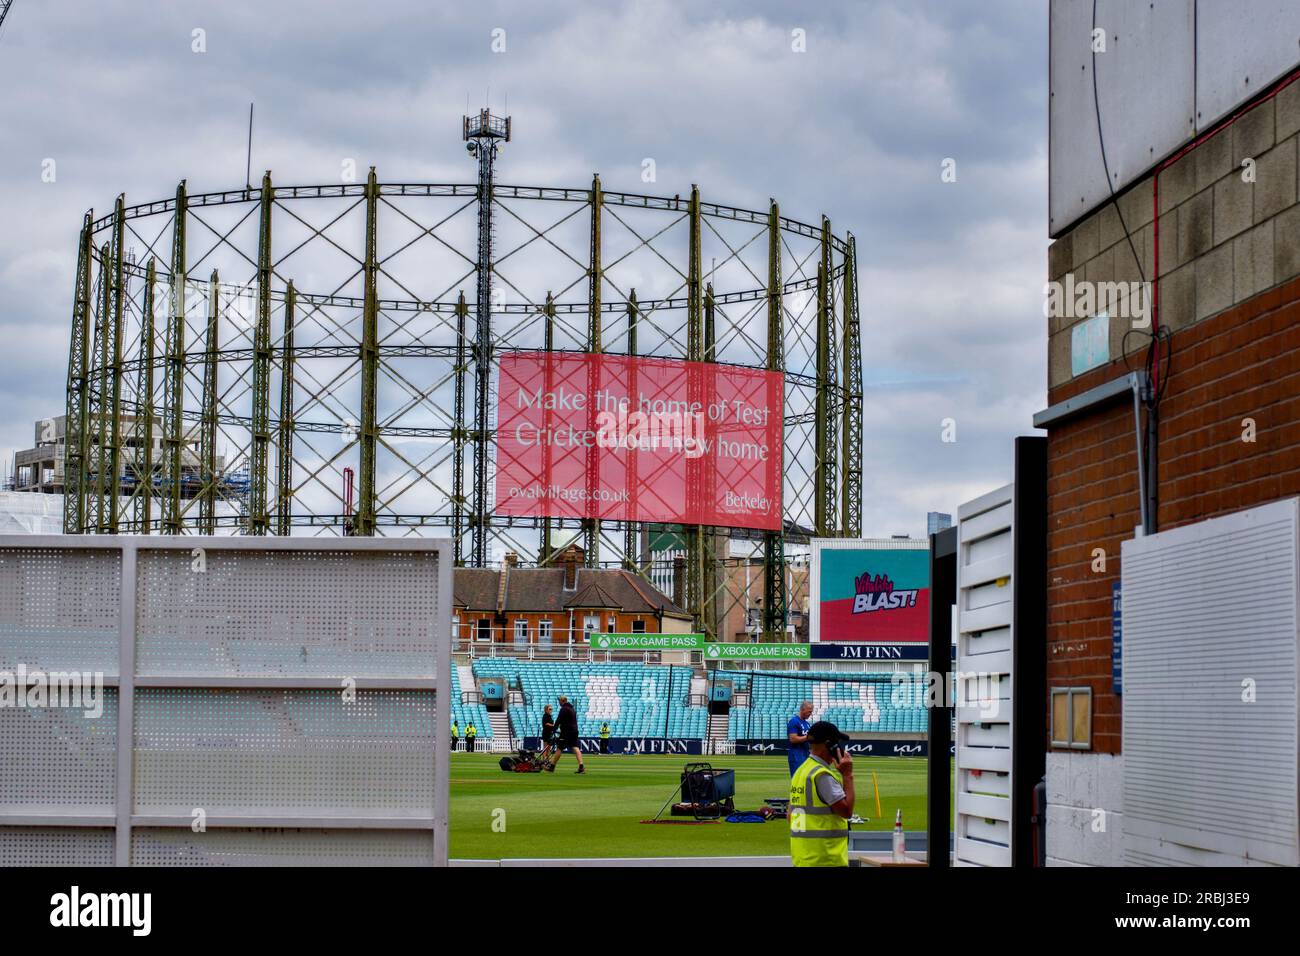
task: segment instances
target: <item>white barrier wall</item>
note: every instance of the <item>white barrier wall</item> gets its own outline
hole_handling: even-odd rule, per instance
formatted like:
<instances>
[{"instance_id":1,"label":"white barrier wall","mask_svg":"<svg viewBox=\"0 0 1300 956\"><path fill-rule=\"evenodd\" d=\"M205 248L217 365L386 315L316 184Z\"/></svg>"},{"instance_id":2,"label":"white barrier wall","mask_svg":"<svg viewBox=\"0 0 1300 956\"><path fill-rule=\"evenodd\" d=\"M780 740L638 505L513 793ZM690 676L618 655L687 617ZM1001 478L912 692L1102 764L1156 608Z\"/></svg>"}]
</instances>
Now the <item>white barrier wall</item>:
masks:
<instances>
[{"instance_id":1,"label":"white barrier wall","mask_svg":"<svg viewBox=\"0 0 1300 956\"><path fill-rule=\"evenodd\" d=\"M1123 688L1123 825L1125 862L1129 865L1300 866L1300 810L1297 805L1300 654L1297 636L1300 625L1300 500L1293 498L1122 542Z\"/></svg>"},{"instance_id":2,"label":"white barrier wall","mask_svg":"<svg viewBox=\"0 0 1300 956\"><path fill-rule=\"evenodd\" d=\"M451 554L444 540L61 536L0 536L0 865L273 865L446 864L448 769L444 758L450 680ZM104 690L60 707L82 677Z\"/></svg>"},{"instance_id":3,"label":"white barrier wall","mask_svg":"<svg viewBox=\"0 0 1300 956\"><path fill-rule=\"evenodd\" d=\"M1011 866L1013 794L1020 783L1014 779L1012 754L1013 728L1013 694L1014 542L1013 525L1015 484L1010 484L960 506L958 515L956 692L955 713L954 866Z\"/></svg>"}]
</instances>

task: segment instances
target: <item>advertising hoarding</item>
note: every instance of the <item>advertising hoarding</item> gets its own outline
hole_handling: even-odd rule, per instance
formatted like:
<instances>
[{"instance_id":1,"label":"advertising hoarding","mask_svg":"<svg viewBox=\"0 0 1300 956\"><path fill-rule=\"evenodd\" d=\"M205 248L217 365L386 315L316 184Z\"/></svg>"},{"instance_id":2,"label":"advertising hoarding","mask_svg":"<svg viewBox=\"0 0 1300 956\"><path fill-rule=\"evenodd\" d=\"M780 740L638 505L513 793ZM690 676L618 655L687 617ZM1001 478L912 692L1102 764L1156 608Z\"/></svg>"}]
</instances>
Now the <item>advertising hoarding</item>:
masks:
<instances>
[{"instance_id":1,"label":"advertising hoarding","mask_svg":"<svg viewBox=\"0 0 1300 956\"><path fill-rule=\"evenodd\" d=\"M496 514L696 524L776 530L781 528L783 377L781 373L719 364L621 355L516 351L500 357L497 439Z\"/></svg>"},{"instance_id":2,"label":"advertising hoarding","mask_svg":"<svg viewBox=\"0 0 1300 956\"><path fill-rule=\"evenodd\" d=\"M929 559L928 542L911 539L813 539L810 567L810 638L811 642L886 643L928 643L929 618Z\"/></svg>"}]
</instances>

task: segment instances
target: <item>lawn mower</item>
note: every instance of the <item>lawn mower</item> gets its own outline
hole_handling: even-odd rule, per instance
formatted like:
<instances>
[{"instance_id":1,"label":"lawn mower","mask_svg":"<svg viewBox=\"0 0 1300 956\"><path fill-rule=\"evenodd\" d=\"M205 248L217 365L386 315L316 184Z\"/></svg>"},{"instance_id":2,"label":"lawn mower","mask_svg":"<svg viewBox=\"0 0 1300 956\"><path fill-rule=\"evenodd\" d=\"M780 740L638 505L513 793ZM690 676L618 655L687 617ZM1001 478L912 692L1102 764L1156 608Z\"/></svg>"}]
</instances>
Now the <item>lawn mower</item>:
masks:
<instances>
[{"instance_id":1,"label":"lawn mower","mask_svg":"<svg viewBox=\"0 0 1300 956\"><path fill-rule=\"evenodd\" d=\"M536 773L546 771L553 771L560 754L558 748L552 747L542 755L530 750L521 748L513 755L502 757L498 764L504 772L524 773Z\"/></svg>"}]
</instances>

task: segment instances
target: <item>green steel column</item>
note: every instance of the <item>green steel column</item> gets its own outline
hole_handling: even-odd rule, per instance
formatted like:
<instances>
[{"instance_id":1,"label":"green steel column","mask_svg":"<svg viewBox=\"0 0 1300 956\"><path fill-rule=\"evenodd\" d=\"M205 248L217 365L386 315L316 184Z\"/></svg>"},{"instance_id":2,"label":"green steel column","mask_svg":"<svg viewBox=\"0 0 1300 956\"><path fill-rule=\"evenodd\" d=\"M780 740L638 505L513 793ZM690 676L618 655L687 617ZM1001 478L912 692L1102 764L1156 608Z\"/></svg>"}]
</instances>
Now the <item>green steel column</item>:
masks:
<instances>
[{"instance_id":1,"label":"green steel column","mask_svg":"<svg viewBox=\"0 0 1300 956\"><path fill-rule=\"evenodd\" d=\"M105 242L100 251L100 308L95 330L98 361L98 388L95 394L91 414L97 437L96 451L96 478L93 510L95 533L108 533L108 495L112 493L107 486L111 471L108 403L110 399L110 370L112 351L112 246Z\"/></svg>"},{"instance_id":2,"label":"green steel column","mask_svg":"<svg viewBox=\"0 0 1300 956\"><path fill-rule=\"evenodd\" d=\"M549 395L553 386L550 362L550 354L554 349L555 304L552 292L548 290L545 303L544 349L548 354L545 387ZM538 560L539 566L549 566L553 557L552 520L548 515L544 515L542 521L541 536ZM552 464L551 444L546 442L543 446L543 474L549 476Z\"/></svg>"},{"instance_id":3,"label":"green steel column","mask_svg":"<svg viewBox=\"0 0 1300 956\"><path fill-rule=\"evenodd\" d=\"M185 433L183 419L186 333L185 313L187 284L186 245L187 202L186 182L182 179L177 189L173 224L170 301L165 341L166 357L164 392L163 433L163 468L162 529L164 533L178 534L182 533L181 506Z\"/></svg>"},{"instance_id":4,"label":"green steel column","mask_svg":"<svg viewBox=\"0 0 1300 956\"><path fill-rule=\"evenodd\" d=\"M155 408L154 404L155 316L156 261L152 256L148 262L141 318L140 363L138 375L136 433L139 444L134 468L138 483L139 517L137 532L145 534L152 533L152 519L154 463L153 449Z\"/></svg>"},{"instance_id":5,"label":"green steel column","mask_svg":"<svg viewBox=\"0 0 1300 956\"><path fill-rule=\"evenodd\" d=\"M814 525L816 534L822 538L833 534L834 521L833 512L834 469L831 436L834 425L831 421L830 382L830 279L825 257L826 235L824 219L823 234L823 252L818 262L816 277L817 312L816 355L815 442L814 498L815 504Z\"/></svg>"},{"instance_id":6,"label":"green steel column","mask_svg":"<svg viewBox=\"0 0 1300 956\"><path fill-rule=\"evenodd\" d=\"M287 536L291 535L293 486L294 386L294 332L296 305L296 290L291 280L286 287L284 303L284 331L281 353L281 384L278 426L277 511L276 535Z\"/></svg>"},{"instance_id":7,"label":"green steel column","mask_svg":"<svg viewBox=\"0 0 1300 956\"><path fill-rule=\"evenodd\" d=\"M65 419L65 454L64 475L65 497L63 528L65 534L85 533L86 501L88 465L89 429L87 418L89 395L91 284L91 267L93 256L93 240L91 228L94 211L88 211L85 215L78 245L78 261L74 292L74 307L70 342Z\"/></svg>"},{"instance_id":8,"label":"green steel column","mask_svg":"<svg viewBox=\"0 0 1300 956\"><path fill-rule=\"evenodd\" d=\"M589 343L593 352L600 352L602 339L601 315L603 272L602 255L601 215L603 204L603 193L599 176L595 175L593 179L590 198L591 208L589 287Z\"/></svg>"},{"instance_id":9,"label":"green steel column","mask_svg":"<svg viewBox=\"0 0 1300 956\"><path fill-rule=\"evenodd\" d=\"M125 292L124 269L124 231L125 227L124 194L119 194L116 203L113 232L112 323L113 355L111 377L111 426L108 489L108 533L115 534L119 533L120 519L122 468L122 425L121 406L124 369L124 306Z\"/></svg>"},{"instance_id":10,"label":"green steel column","mask_svg":"<svg viewBox=\"0 0 1300 956\"><path fill-rule=\"evenodd\" d=\"M464 564L463 545L464 523L466 500L464 489L464 449L467 433L465 426L465 378L467 370L466 355L466 333L468 309L464 292L460 291L456 308L457 324L456 353L454 372L454 403L452 432L453 450L452 499L452 534L454 566L459 567Z\"/></svg>"},{"instance_id":11,"label":"green steel column","mask_svg":"<svg viewBox=\"0 0 1300 956\"><path fill-rule=\"evenodd\" d=\"M272 354L270 311L272 271L272 213L274 194L270 172L266 171L262 182L260 210L257 288L257 305L253 344L251 446L248 533L260 536L268 534L270 529L270 516L268 511L270 431L270 389Z\"/></svg>"},{"instance_id":12,"label":"green steel column","mask_svg":"<svg viewBox=\"0 0 1300 956\"><path fill-rule=\"evenodd\" d=\"M721 611L717 570L718 540L717 528L701 527L696 529L699 546L700 574L702 596L701 607L705 633L712 639L718 639L718 630ZM710 281L705 287L703 306L703 361L711 363L715 361L715 304L713 288ZM714 503L717 499L716 470L708 467L702 475L702 490L703 500ZM705 395L706 401L712 401L713 395Z\"/></svg>"},{"instance_id":13,"label":"green steel column","mask_svg":"<svg viewBox=\"0 0 1300 956\"><path fill-rule=\"evenodd\" d=\"M847 251L844 266L843 392L844 396L842 453L843 457L842 519L841 530L845 537L860 537L862 524L863 430L863 391L860 330L857 287L855 239L851 233L847 237Z\"/></svg>"},{"instance_id":14,"label":"green steel column","mask_svg":"<svg viewBox=\"0 0 1300 956\"><path fill-rule=\"evenodd\" d=\"M593 177L590 197L591 214L590 239L588 349L595 354L602 352L601 295L603 281L601 223L603 196L599 176ZM582 522L583 544L587 566L598 566L602 522L596 518L584 518ZM600 450L593 445L587 451L587 489L590 495L598 485ZM595 366L589 366L588 401L593 403L598 381ZM589 496L588 508L595 499Z\"/></svg>"},{"instance_id":15,"label":"green steel column","mask_svg":"<svg viewBox=\"0 0 1300 956\"><path fill-rule=\"evenodd\" d=\"M829 219L823 215L822 224L821 250L826 282L826 315L827 327L826 346L828 358L826 365L825 391L827 408L826 425L827 479L827 532L833 536L839 534L840 475L839 429L842 412L842 397L839 380L840 371L839 340L835 307L832 232Z\"/></svg>"},{"instance_id":16,"label":"green steel column","mask_svg":"<svg viewBox=\"0 0 1300 956\"><path fill-rule=\"evenodd\" d=\"M626 570L640 571L638 556L638 523L629 519L625 524L623 565ZM628 355L634 358L637 354L637 340L638 306L635 288L631 288L627 305L628 339ZM628 454L629 470L627 478L627 486L634 502L639 492L639 480L636 466L637 458L636 454ZM636 373L634 369L631 374L630 391L635 401Z\"/></svg>"},{"instance_id":17,"label":"green steel column","mask_svg":"<svg viewBox=\"0 0 1300 956\"><path fill-rule=\"evenodd\" d=\"M199 481L200 493L200 533L210 535L215 533L215 521L218 477L216 461L218 376L220 292L218 271L214 269L210 277L208 318L205 342L205 356L201 400L200 467Z\"/></svg>"},{"instance_id":18,"label":"green steel column","mask_svg":"<svg viewBox=\"0 0 1300 956\"><path fill-rule=\"evenodd\" d=\"M768 230L769 238L768 248L767 317L768 334L767 349L767 370L784 373L784 354L783 291L781 261L781 222L778 204L773 200L770 205ZM770 641L784 639L787 613L785 580L784 529L764 534L764 590L763 621L764 639ZM782 467L777 467L774 479L778 486L779 497L784 501L784 472Z\"/></svg>"},{"instance_id":19,"label":"green steel column","mask_svg":"<svg viewBox=\"0 0 1300 956\"><path fill-rule=\"evenodd\" d=\"M373 536L375 525L375 497L377 376L378 372L377 310L377 213L379 192L375 168L371 166L366 187L366 242L364 272L364 294L361 357L361 420L359 429L360 459L356 516L353 525L353 533L362 536Z\"/></svg>"},{"instance_id":20,"label":"green steel column","mask_svg":"<svg viewBox=\"0 0 1300 956\"><path fill-rule=\"evenodd\" d=\"M701 232L701 212L699 188L693 183L688 206L689 234L687 284L687 361L704 361L702 301Z\"/></svg>"},{"instance_id":21,"label":"green steel column","mask_svg":"<svg viewBox=\"0 0 1300 956\"><path fill-rule=\"evenodd\" d=\"M702 301L701 212L698 185L692 184L688 207L689 235L687 281L687 360L694 362L704 361L703 305ZM696 628L707 631L705 619L705 587L703 571L704 555L704 530L701 525L683 527L685 542L687 547L685 583L686 610L694 616ZM687 465L687 502L697 500L700 493L697 470Z\"/></svg>"}]
</instances>

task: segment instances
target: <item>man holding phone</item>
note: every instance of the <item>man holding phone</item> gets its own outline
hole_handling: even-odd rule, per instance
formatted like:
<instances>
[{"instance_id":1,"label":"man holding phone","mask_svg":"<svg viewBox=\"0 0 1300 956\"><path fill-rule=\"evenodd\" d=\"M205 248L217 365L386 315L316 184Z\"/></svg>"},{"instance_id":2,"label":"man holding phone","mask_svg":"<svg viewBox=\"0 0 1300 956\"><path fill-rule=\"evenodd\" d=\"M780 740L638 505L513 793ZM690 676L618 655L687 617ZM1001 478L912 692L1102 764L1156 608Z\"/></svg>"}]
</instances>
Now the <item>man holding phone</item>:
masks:
<instances>
[{"instance_id":1,"label":"man holding phone","mask_svg":"<svg viewBox=\"0 0 1300 956\"><path fill-rule=\"evenodd\" d=\"M793 866L848 866L848 821L853 815L855 792L852 759L844 748L850 741L832 722L818 721L810 726L807 737L810 754L792 777L789 810L791 853Z\"/></svg>"}]
</instances>

